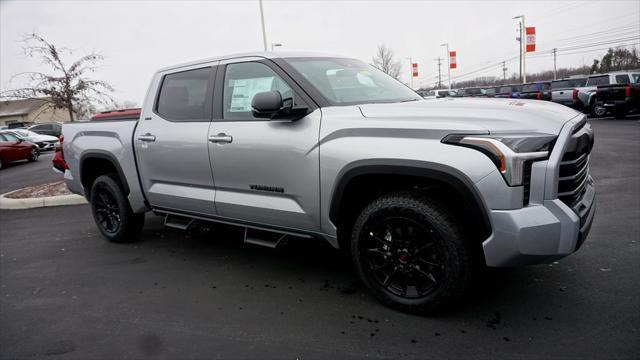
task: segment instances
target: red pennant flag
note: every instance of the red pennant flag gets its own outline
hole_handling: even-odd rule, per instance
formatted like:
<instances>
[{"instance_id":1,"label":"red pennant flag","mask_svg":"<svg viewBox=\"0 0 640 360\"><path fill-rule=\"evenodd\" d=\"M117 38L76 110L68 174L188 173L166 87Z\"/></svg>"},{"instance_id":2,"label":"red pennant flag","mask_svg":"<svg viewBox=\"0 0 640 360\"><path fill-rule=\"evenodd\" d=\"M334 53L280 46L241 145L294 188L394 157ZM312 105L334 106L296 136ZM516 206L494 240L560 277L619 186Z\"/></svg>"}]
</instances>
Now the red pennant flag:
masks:
<instances>
[{"instance_id":1,"label":"red pennant flag","mask_svg":"<svg viewBox=\"0 0 640 360\"><path fill-rule=\"evenodd\" d=\"M418 64L416 63L412 63L412 77L418 77Z\"/></svg>"},{"instance_id":2,"label":"red pennant flag","mask_svg":"<svg viewBox=\"0 0 640 360\"><path fill-rule=\"evenodd\" d=\"M451 51L449 52L450 60L450 67L451 69L455 69L457 68L456 57L456 51Z\"/></svg>"}]
</instances>

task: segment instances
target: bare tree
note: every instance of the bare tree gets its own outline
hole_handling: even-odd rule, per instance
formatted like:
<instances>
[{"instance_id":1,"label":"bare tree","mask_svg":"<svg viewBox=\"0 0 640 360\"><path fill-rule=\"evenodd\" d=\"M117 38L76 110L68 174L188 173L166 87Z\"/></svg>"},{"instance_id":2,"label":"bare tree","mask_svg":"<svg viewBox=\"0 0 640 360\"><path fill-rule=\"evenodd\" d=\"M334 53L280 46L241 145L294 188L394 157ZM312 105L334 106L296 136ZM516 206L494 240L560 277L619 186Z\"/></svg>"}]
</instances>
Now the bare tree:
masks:
<instances>
[{"instance_id":1,"label":"bare tree","mask_svg":"<svg viewBox=\"0 0 640 360\"><path fill-rule=\"evenodd\" d=\"M50 43L37 34L33 33L26 36L22 41L26 44L23 49L26 57L39 58L43 64L51 66L52 73L32 72L25 72L14 75L12 79L19 77L26 77L28 86L21 88L6 91L0 94L0 98L16 98L20 99L43 98L55 109L65 109L69 112L70 120L74 121L74 114L80 114L96 104L105 106L114 103L109 93L113 91L112 87L105 81L88 78L85 74L94 72L99 61L103 60L103 56L94 52L79 58L67 66L62 58L62 54L71 54L70 49L60 48Z\"/></svg>"},{"instance_id":2,"label":"bare tree","mask_svg":"<svg viewBox=\"0 0 640 360\"><path fill-rule=\"evenodd\" d=\"M380 70L397 79L399 78L401 70L401 63L395 60L394 56L394 52L385 45L383 44L378 46L377 54L372 59L373 63L372 65Z\"/></svg>"}]
</instances>

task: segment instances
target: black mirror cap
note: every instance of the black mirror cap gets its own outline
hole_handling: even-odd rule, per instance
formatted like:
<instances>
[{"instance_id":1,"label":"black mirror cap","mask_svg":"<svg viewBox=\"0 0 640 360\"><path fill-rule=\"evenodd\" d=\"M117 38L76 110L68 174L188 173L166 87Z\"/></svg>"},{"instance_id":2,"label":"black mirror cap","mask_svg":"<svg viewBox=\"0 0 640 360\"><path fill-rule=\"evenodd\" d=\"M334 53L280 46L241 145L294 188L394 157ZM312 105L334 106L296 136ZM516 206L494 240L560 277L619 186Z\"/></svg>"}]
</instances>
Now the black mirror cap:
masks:
<instances>
[{"instance_id":1,"label":"black mirror cap","mask_svg":"<svg viewBox=\"0 0 640 360\"><path fill-rule=\"evenodd\" d=\"M262 118L271 118L275 114L279 112L283 107L283 102L282 97L279 91L268 91L258 93L253 97L251 105L253 114L255 117Z\"/></svg>"}]
</instances>

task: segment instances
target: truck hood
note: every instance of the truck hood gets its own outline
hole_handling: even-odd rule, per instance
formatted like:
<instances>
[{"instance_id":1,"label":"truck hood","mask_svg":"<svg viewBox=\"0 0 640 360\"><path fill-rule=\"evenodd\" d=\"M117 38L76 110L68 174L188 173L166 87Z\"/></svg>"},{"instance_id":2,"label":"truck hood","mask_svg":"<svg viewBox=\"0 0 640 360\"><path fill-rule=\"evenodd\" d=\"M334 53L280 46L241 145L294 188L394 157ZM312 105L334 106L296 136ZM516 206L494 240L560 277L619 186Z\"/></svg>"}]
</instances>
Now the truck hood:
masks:
<instances>
[{"instance_id":1,"label":"truck hood","mask_svg":"<svg viewBox=\"0 0 640 360\"><path fill-rule=\"evenodd\" d=\"M558 134L565 123L582 114L566 106L539 100L468 98L444 98L446 99L423 100L399 103L365 104L359 106L364 117L374 119L395 119L409 121L425 122L425 127L431 122L440 123L444 122L449 123L456 129L483 130L494 133L532 132L552 134Z\"/></svg>"}]
</instances>

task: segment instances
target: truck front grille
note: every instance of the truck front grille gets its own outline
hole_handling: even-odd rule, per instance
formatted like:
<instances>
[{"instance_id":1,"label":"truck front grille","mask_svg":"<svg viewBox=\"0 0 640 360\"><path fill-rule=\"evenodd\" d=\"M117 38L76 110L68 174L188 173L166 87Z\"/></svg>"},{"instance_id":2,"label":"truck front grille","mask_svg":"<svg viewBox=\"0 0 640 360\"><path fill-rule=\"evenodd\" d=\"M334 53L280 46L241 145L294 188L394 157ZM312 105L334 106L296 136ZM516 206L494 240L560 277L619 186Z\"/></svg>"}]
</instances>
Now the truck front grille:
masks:
<instances>
[{"instance_id":1,"label":"truck front grille","mask_svg":"<svg viewBox=\"0 0 640 360\"><path fill-rule=\"evenodd\" d=\"M560 163L559 169L558 186L558 198L571 208L578 204L583 197L589 176L589 169L590 153L593 146L593 132L588 124L584 123L577 129L572 134L565 152Z\"/></svg>"},{"instance_id":2,"label":"truck front grille","mask_svg":"<svg viewBox=\"0 0 640 360\"><path fill-rule=\"evenodd\" d=\"M558 184L558 198L570 207L571 207L582 197L589 174L589 161L590 157L588 153L584 152L582 153L566 153L560 164L560 172Z\"/></svg>"}]
</instances>

